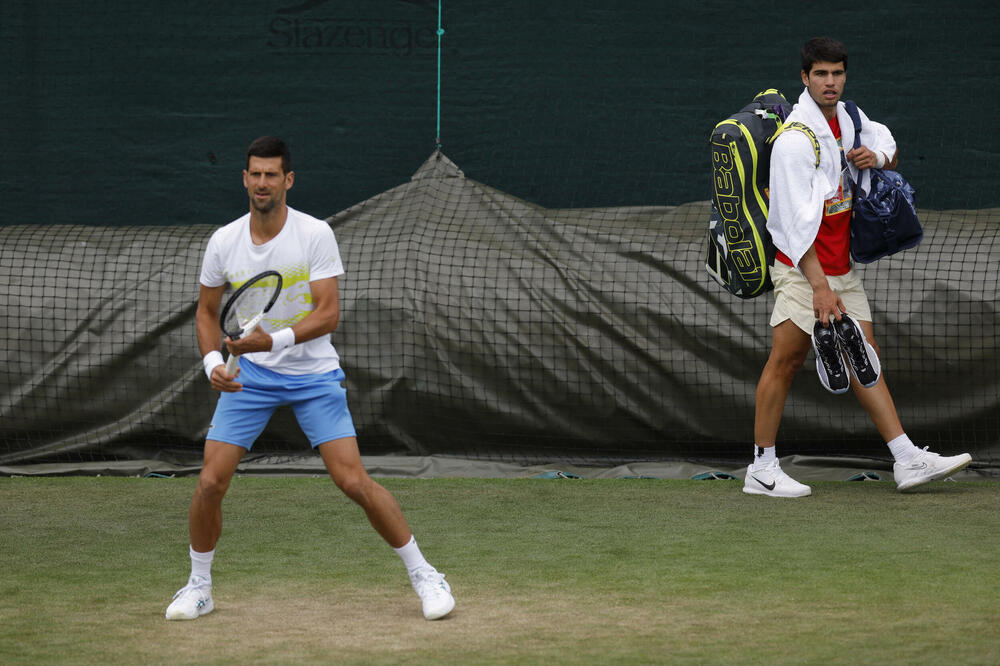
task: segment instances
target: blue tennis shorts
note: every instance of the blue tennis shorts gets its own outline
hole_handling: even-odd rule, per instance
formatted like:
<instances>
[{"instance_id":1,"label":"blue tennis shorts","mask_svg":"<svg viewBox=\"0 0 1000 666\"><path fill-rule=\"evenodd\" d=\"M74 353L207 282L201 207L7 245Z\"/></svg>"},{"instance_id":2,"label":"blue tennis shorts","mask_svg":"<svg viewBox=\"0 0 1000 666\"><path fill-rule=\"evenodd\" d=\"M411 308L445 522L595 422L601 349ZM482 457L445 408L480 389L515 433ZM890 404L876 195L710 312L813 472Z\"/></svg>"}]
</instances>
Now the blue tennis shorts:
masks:
<instances>
[{"instance_id":1,"label":"blue tennis shorts","mask_svg":"<svg viewBox=\"0 0 1000 666\"><path fill-rule=\"evenodd\" d=\"M341 369L319 374L287 375L272 371L241 358L238 381L244 385L242 391L233 393L221 393L206 439L233 444L250 450L276 409L281 406L291 405L300 426L314 448L328 441L356 435L343 384L345 376Z\"/></svg>"}]
</instances>

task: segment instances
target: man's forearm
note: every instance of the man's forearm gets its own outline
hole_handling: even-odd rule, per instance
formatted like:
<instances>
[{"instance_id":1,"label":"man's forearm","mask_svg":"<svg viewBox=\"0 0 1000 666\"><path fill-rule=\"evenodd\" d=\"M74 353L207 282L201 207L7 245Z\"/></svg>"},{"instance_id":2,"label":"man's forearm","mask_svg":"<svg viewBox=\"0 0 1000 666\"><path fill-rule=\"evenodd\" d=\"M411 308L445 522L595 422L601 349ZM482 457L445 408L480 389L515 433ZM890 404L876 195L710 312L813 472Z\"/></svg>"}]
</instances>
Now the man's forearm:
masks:
<instances>
[{"instance_id":1,"label":"man's forearm","mask_svg":"<svg viewBox=\"0 0 1000 666\"><path fill-rule=\"evenodd\" d=\"M814 245L811 245L799 262L799 269L803 275L809 282L815 292L819 290L829 289L829 284L826 277L819 260Z\"/></svg>"},{"instance_id":2,"label":"man's forearm","mask_svg":"<svg viewBox=\"0 0 1000 666\"><path fill-rule=\"evenodd\" d=\"M222 346L222 336L221 331L215 318L199 310L196 319L196 325L197 339L200 352L203 357L211 351L219 351Z\"/></svg>"}]
</instances>

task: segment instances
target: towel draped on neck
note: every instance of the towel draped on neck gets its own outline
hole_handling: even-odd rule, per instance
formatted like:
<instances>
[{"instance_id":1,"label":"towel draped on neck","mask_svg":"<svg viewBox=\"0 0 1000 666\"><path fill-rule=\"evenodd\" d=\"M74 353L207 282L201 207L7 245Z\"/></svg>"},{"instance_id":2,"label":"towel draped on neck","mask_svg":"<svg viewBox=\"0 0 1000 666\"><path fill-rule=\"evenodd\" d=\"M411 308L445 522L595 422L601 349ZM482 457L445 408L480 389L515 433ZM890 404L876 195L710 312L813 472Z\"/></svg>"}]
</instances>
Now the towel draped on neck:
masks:
<instances>
[{"instance_id":1,"label":"towel draped on neck","mask_svg":"<svg viewBox=\"0 0 1000 666\"><path fill-rule=\"evenodd\" d=\"M814 241L820 226L825 201L835 195L839 189L842 169L839 146L820 108L805 89L785 122L800 122L812 129L820 145L820 164L816 168L814 149L808 137L800 132L784 132L775 140L770 161L768 230L776 247L792 260L796 266ZM874 151L883 152L890 160L896 151L896 144L888 128L871 120L859 109L862 122L861 144ZM838 102L837 115L845 154L852 148L855 134L853 124L842 102ZM870 184L869 172L863 169L860 173L859 189L866 192ZM852 182L858 182L859 170L850 162L848 166Z\"/></svg>"}]
</instances>

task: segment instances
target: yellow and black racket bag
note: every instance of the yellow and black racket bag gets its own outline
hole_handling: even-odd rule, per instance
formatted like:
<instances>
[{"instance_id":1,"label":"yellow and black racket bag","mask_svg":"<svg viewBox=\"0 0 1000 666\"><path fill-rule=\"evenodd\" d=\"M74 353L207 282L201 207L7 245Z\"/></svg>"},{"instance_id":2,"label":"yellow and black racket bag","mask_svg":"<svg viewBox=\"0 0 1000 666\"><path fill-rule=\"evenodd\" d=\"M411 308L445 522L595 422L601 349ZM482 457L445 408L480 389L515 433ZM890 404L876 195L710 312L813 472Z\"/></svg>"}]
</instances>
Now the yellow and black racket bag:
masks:
<instances>
[{"instance_id":1,"label":"yellow and black racket bag","mask_svg":"<svg viewBox=\"0 0 1000 666\"><path fill-rule=\"evenodd\" d=\"M727 291L746 300L773 290L768 268L774 261L775 249L767 230L769 166L772 143L792 108L783 95L773 88L758 94L751 103L716 125L710 138L714 189L709 225L706 269Z\"/></svg>"}]
</instances>

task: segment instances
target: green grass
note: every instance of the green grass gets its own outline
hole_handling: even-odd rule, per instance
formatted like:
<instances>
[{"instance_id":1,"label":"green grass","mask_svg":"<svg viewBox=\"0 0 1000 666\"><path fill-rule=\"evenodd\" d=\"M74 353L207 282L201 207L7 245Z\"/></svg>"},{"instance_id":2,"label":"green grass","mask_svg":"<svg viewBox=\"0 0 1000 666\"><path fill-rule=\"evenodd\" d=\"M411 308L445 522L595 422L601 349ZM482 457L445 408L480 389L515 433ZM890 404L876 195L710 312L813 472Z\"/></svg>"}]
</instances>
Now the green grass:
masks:
<instances>
[{"instance_id":1,"label":"green grass","mask_svg":"<svg viewBox=\"0 0 1000 666\"><path fill-rule=\"evenodd\" d=\"M187 508L195 479L0 478L0 664L73 663L583 663L994 664L1000 662L1000 484L987 482L939 483L915 494L896 494L891 483L814 483L814 496L796 501L744 496L738 482L631 480L379 480L398 497L425 553L448 577L458 602L454 614L443 622L425 622L398 558L328 479L244 477L235 479L224 506L225 524L213 571L216 611L194 622L166 622L162 612L187 575Z\"/></svg>"}]
</instances>

